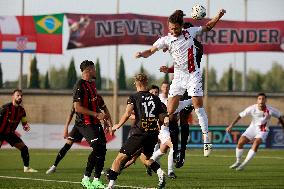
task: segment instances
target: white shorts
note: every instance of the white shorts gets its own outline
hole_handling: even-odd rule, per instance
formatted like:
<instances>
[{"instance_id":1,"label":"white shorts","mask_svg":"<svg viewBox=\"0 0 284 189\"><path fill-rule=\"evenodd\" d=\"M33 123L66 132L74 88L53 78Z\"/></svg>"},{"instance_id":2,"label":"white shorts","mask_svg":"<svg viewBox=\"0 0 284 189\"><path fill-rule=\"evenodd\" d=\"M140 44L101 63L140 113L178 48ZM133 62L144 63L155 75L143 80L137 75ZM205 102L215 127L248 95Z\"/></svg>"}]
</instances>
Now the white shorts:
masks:
<instances>
[{"instance_id":1,"label":"white shorts","mask_svg":"<svg viewBox=\"0 0 284 189\"><path fill-rule=\"evenodd\" d=\"M268 135L269 130L267 128L266 131L261 131L259 127L257 126L252 125L250 126L246 129L246 131L241 135L244 136L250 140L252 140L256 138L261 138L263 143L264 142L265 142Z\"/></svg>"},{"instance_id":2,"label":"white shorts","mask_svg":"<svg viewBox=\"0 0 284 189\"><path fill-rule=\"evenodd\" d=\"M162 127L158 136L158 137L161 142L161 144L162 144L166 143L170 138L171 140L170 136L170 133L167 127L167 129L162 128L165 126L162 126Z\"/></svg>"},{"instance_id":3,"label":"white shorts","mask_svg":"<svg viewBox=\"0 0 284 189\"><path fill-rule=\"evenodd\" d=\"M179 72L175 72L174 74L174 78L171 83L169 93L169 97L171 97L179 95L183 95L187 89L187 91L189 96L203 96L202 81L202 77L199 71L196 71L192 73Z\"/></svg>"}]
</instances>

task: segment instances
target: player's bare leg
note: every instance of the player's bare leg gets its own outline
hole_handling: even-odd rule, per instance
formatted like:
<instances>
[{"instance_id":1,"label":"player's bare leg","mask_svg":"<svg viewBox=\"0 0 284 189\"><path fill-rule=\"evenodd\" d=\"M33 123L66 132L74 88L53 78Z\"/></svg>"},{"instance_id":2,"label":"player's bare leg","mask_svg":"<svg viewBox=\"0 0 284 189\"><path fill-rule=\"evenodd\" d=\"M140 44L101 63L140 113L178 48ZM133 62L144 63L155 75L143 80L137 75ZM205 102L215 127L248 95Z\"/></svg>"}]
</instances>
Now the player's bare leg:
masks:
<instances>
[{"instance_id":1,"label":"player's bare leg","mask_svg":"<svg viewBox=\"0 0 284 189\"><path fill-rule=\"evenodd\" d=\"M195 111L195 112L198 118L199 122L199 124L201 128L203 134L204 146L204 156L208 157L211 152L212 148L212 146L211 142L209 138L208 127L208 119L207 115L203 106L203 97L201 96L194 96L192 97L192 101Z\"/></svg>"},{"instance_id":2,"label":"player's bare leg","mask_svg":"<svg viewBox=\"0 0 284 189\"><path fill-rule=\"evenodd\" d=\"M244 169L244 168L251 159L253 159L254 155L255 156L259 146L262 142L262 139L260 138L256 138L254 141L252 146L247 155L245 159L240 165L240 166L237 167L236 170L240 171Z\"/></svg>"},{"instance_id":3,"label":"player's bare leg","mask_svg":"<svg viewBox=\"0 0 284 189\"><path fill-rule=\"evenodd\" d=\"M108 187L106 187L110 189L114 188L115 180L116 180L118 175L120 171L121 166L124 161L127 161L128 157L126 154L120 153L119 153L116 158L113 162L111 169L109 170L109 174L108 176L109 180Z\"/></svg>"},{"instance_id":4,"label":"player's bare leg","mask_svg":"<svg viewBox=\"0 0 284 189\"><path fill-rule=\"evenodd\" d=\"M229 167L232 169L234 169L240 166L241 164L241 160L243 152L244 145L248 143L249 143L250 140L246 137L245 136L241 136L238 142L236 149L236 162Z\"/></svg>"}]
</instances>

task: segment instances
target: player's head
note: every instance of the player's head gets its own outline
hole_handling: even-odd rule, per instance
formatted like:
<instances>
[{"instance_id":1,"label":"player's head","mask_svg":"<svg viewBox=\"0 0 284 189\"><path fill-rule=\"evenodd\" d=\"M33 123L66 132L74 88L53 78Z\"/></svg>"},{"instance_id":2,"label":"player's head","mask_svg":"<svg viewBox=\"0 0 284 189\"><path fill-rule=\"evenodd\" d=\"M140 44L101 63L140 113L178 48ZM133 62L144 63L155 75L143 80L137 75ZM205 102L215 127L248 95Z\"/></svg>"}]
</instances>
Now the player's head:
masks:
<instances>
[{"instance_id":1,"label":"player's head","mask_svg":"<svg viewBox=\"0 0 284 189\"><path fill-rule=\"evenodd\" d=\"M265 93L259 93L257 96L257 103L260 108L261 108L265 107L266 103L267 97Z\"/></svg>"},{"instance_id":2,"label":"player's head","mask_svg":"<svg viewBox=\"0 0 284 189\"><path fill-rule=\"evenodd\" d=\"M185 15L182 10L176 10L168 19L168 25L169 31L173 36L177 37L181 34L183 25L183 18Z\"/></svg>"},{"instance_id":3,"label":"player's head","mask_svg":"<svg viewBox=\"0 0 284 189\"><path fill-rule=\"evenodd\" d=\"M149 91L150 93L156 96L160 95L159 94L159 87L155 85L152 85Z\"/></svg>"},{"instance_id":4,"label":"player's head","mask_svg":"<svg viewBox=\"0 0 284 189\"><path fill-rule=\"evenodd\" d=\"M140 73L134 76L134 81L135 85L137 88L140 87L147 87L148 83L148 80L147 75L144 74L144 73Z\"/></svg>"},{"instance_id":5,"label":"player's head","mask_svg":"<svg viewBox=\"0 0 284 189\"><path fill-rule=\"evenodd\" d=\"M161 93L164 94L168 95L169 91L169 83L167 81L163 81L163 82L161 86Z\"/></svg>"},{"instance_id":6,"label":"player's head","mask_svg":"<svg viewBox=\"0 0 284 189\"><path fill-rule=\"evenodd\" d=\"M15 105L20 105L21 104L23 95L22 94L22 90L18 89L16 89L13 91L12 98L12 103Z\"/></svg>"},{"instance_id":7,"label":"player's head","mask_svg":"<svg viewBox=\"0 0 284 189\"><path fill-rule=\"evenodd\" d=\"M84 60L80 65L80 69L83 74L88 74L92 80L94 77L95 79L96 73L95 67L93 62L88 60Z\"/></svg>"}]
</instances>

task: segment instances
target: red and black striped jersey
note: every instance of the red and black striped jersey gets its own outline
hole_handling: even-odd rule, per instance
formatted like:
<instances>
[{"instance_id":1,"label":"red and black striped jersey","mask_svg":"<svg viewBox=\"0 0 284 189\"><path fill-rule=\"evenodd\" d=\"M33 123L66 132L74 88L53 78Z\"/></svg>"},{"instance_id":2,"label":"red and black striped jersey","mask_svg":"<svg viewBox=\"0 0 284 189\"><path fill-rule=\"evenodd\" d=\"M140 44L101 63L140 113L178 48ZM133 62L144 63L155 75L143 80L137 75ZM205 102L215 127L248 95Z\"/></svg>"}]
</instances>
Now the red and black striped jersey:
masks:
<instances>
[{"instance_id":1,"label":"red and black striped jersey","mask_svg":"<svg viewBox=\"0 0 284 189\"><path fill-rule=\"evenodd\" d=\"M73 102L80 102L82 106L90 110L95 112L99 112L99 109L97 103L97 92L96 85L94 81L88 81L81 79L75 84L73 91ZM97 117L82 114L76 112L76 117L75 124L79 125L83 124L88 125L93 124L97 124L101 122L96 118Z\"/></svg>"},{"instance_id":2,"label":"red and black striped jersey","mask_svg":"<svg viewBox=\"0 0 284 189\"><path fill-rule=\"evenodd\" d=\"M5 134L7 134L15 131L19 123L23 117L26 117L26 113L24 109L21 105L17 106L14 106L11 102L2 106L0 110L0 133Z\"/></svg>"}]
</instances>

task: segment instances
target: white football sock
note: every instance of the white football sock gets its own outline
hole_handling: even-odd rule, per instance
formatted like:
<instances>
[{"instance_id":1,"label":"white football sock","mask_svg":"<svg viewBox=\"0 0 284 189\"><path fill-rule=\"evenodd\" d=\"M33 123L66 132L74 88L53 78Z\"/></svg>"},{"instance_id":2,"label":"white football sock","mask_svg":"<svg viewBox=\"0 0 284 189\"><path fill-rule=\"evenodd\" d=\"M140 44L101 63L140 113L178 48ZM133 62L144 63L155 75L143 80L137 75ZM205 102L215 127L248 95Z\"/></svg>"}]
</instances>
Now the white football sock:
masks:
<instances>
[{"instance_id":1,"label":"white football sock","mask_svg":"<svg viewBox=\"0 0 284 189\"><path fill-rule=\"evenodd\" d=\"M157 143L154 148L154 152L156 152L159 148L159 144Z\"/></svg>"},{"instance_id":2,"label":"white football sock","mask_svg":"<svg viewBox=\"0 0 284 189\"><path fill-rule=\"evenodd\" d=\"M243 163L241 164L245 165L246 164L255 156L256 152L254 150L250 149Z\"/></svg>"},{"instance_id":3,"label":"white football sock","mask_svg":"<svg viewBox=\"0 0 284 189\"><path fill-rule=\"evenodd\" d=\"M239 164L241 161L242 155L244 150L242 149L236 148L236 160Z\"/></svg>"},{"instance_id":4,"label":"white football sock","mask_svg":"<svg viewBox=\"0 0 284 189\"><path fill-rule=\"evenodd\" d=\"M164 152L163 154L159 148L157 151L155 151L150 159L154 160L155 161L159 161L159 160L164 154Z\"/></svg>"},{"instance_id":5,"label":"white football sock","mask_svg":"<svg viewBox=\"0 0 284 189\"><path fill-rule=\"evenodd\" d=\"M203 135L204 139L204 143L210 143L208 129L208 120L207 115L204 108L197 108L199 109L195 109L195 111L199 121L199 124L201 128Z\"/></svg>"},{"instance_id":6,"label":"white football sock","mask_svg":"<svg viewBox=\"0 0 284 189\"><path fill-rule=\"evenodd\" d=\"M192 105L192 100L190 99L187 100L179 101L179 104L175 112L174 111L174 115L176 113L178 113L186 107L190 105Z\"/></svg>"},{"instance_id":7,"label":"white football sock","mask_svg":"<svg viewBox=\"0 0 284 189\"><path fill-rule=\"evenodd\" d=\"M170 148L170 150L168 156L168 174L169 174L175 170L173 170L174 166L173 157L173 152L174 152L173 148Z\"/></svg>"},{"instance_id":8,"label":"white football sock","mask_svg":"<svg viewBox=\"0 0 284 189\"><path fill-rule=\"evenodd\" d=\"M110 180L108 184L108 187L112 188L114 186L115 182L114 180Z\"/></svg>"}]
</instances>

